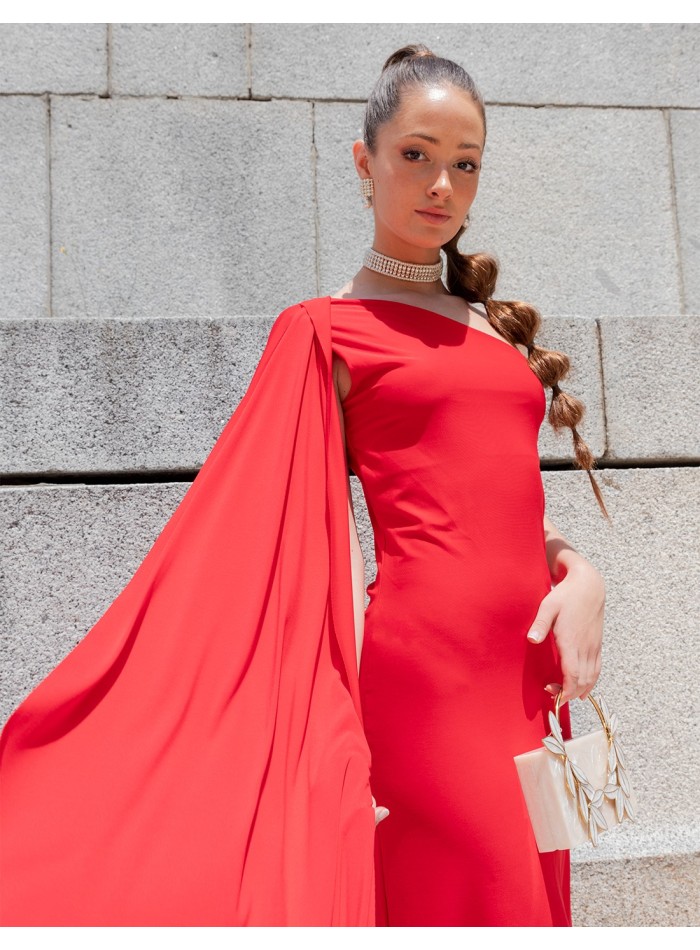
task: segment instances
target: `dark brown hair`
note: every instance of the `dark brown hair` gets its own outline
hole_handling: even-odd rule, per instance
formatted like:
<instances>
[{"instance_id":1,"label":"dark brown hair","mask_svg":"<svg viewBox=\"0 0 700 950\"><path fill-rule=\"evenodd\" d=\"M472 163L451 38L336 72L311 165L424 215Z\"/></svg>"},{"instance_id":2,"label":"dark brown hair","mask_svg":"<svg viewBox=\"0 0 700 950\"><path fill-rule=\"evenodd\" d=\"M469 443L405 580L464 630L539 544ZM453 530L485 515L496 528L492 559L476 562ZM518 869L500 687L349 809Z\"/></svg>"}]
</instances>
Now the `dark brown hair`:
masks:
<instances>
[{"instance_id":1,"label":"dark brown hair","mask_svg":"<svg viewBox=\"0 0 700 950\"><path fill-rule=\"evenodd\" d=\"M534 307L519 301L502 301L493 299L498 273L498 265L494 257L481 253L465 255L458 250L457 244L464 231L463 225L453 238L442 247L447 259L446 285L450 293L484 305L489 322L500 335L513 344L521 344L527 347L529 365L543 385L553 390L547 419L556 431L568 426L573 434L575 464L578 468L586 470L599 506L605 517L610 520L600 489L592 473L595 463L594 456L576 429L585 414L585 406L580 400L562 391L558 385L570 372L570 358L562 352L546 349L534 343L534 338L540 328L541 316ZM407 85L438 86L451 85L468 93L480 111L486 133L486 119L483 98L472 78L462 67L450 60L437 56L422 43L401 47L386 60L382 72L367 101L363 132L365 145L370 153L376 153L376 137L378 128L392 117L401 105L401 93Z\"/></svg>"}]
</instances>

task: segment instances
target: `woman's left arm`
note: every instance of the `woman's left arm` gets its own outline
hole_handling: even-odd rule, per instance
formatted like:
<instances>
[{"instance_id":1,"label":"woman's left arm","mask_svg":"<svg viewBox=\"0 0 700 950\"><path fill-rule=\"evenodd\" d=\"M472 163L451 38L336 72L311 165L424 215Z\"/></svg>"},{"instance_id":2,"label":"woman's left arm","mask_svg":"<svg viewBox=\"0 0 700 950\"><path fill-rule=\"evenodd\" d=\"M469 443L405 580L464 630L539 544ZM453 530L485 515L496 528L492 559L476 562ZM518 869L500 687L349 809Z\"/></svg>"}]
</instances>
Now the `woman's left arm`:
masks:
<instances>
[{"instance_id":1,"label":"woman's left arm","mask_svg":"<svg viewBox=\"0 0 700 950\"><path fill-rule=\"evenodd\" d=\"M605 584L602 576L594 566L575 550L568 540L559 531L545 514L544 527L548 565L554 588L542 600L536 617L527 635L531 642L540 643L552 630L561 662L563 677L563 702L576 698L586 699L594 687L600 673L605 599ZM547 689L555 695L558 691L558 684L548 684Z\"/></svg>"}]
</instances>

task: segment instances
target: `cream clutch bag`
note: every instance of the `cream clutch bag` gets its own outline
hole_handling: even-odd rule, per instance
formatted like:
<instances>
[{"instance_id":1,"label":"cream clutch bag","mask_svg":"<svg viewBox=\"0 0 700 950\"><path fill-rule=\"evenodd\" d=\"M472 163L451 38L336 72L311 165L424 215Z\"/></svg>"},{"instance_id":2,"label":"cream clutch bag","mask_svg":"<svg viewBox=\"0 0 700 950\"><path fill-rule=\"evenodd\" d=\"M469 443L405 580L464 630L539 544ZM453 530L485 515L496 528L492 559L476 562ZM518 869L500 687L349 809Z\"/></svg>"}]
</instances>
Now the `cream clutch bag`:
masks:
<instances>
[{"instance_id":1,"label":"cream clutch bag","mask_svg":"<svg viewBox=\"0 0 700 950\"><path fill-rule=\"evenodd\" d=\"M602 723L602 729L564 741L559 720L560 692L556 699L554 712L549 712L550 734L542 740L544 747L514 757L539 852L570 849L590 840L595 846L601 833L625 818L635 820L636 802L626 771L626 757L617 735L618 721L616 714L610 714L604 699L588 696Z\"/></svg>"}]
</instances>

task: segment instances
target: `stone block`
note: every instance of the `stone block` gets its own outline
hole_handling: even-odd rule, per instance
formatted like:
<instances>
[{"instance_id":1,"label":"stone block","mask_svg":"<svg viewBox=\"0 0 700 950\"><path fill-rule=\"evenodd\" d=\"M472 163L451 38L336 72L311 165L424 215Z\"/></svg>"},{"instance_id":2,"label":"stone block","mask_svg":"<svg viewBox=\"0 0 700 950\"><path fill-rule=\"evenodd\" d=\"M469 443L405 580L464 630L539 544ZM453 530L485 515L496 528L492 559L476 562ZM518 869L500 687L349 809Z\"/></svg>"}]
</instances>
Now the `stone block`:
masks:
<instances>
[{"instance_id":1,"label":"stone block","mask_svg":"<svg viewBox=\"0 0 700 950\"><path fill-rule=\"evenodd\" d=\"M697 64L700 51L700 31L697 24L577 23L440 23L330 23L274 24L252 24L252 84L254 95L307 97L317 99L366 99L388 56L403 45L422 42L438 54L460 63L475 79L488 103L624 106L700 106ZM313 69L299 50L314 49Z\"/></svg>"},{"instance_id":2,"label":"stone block","mask_svg":"<svg viewBox=\"0 0 700 950\"><path fill-rule=\"evenodd\" d=\"M53 316L214 316L234 312L278 312L295 301L316 295L315 237L311 159L311 105L299 102L127 99L98 100L56 99L52 104Z\"/></svg>"},{"instance_id":3,"label":"stone block","mask_svg":"<svg viewBox=\"0 0 700 950\"><path fill-rule=\"evenodd\" d=\"M597 460L605 454L606 436L599 339L597 323L593 318L565 318L545 317L542 322L542 328L535 338L537 345L564 353L570 358L571 367L569 373L560 383L560 388L568 394L583 401L585 408L583 419L577 430ZM545 463L553 461L574 461L574 446L572 432L568 427L557 432L550 424L547 418L552 398L551 389L546 388L547 410L540 430L539 447L540 458Z\"/></svg>"},{"instance_id":4,"label":"stone block","mask_svg":"<svg viewBox=\"0 0 700 950\"><path fill-rule=\"evenodd\" d=\"M364 207L359 186L359 178L353 162L352 147L354 140L363 138L363 125L364 107L357 104L314 103L314 142L316 155L317 211L319 231L318 249L320 294L334 294L360 269L365 252L372 245L374 225L373 211Z\"/></svg>"},{"instance_id":5,"label":"stone block","mask_svg":"<svg viewBox=\"0 0 700 950\"><path fill-rule=\"evenodd\" d=\"M673 317L658 319L646 317L606 317L600 320L608 438L608 456L612 459L629 460L658 459L672 461L700 458L700 425L696 408L700 402L700 320L696 317Z\"/></svg>"},{"instance_id":6,"label":"stone block","mask_svg":"<svg viewBox=\"0 0 700 950\"><path fill-rule=\"evenodd\" d=\"M675 111L670 113L670 123L673 153L675 192L681 253L686 312L700 315L700 171L698 167L697 156L700 149L700 111Z\"/></svg>"},{"instance_id":7,"label":"stone block","mask_svg":"<svg viewBox=\"0 0 700 950\"><path fill-rule=\"evenodd\" d=\"M108 25L101 23L3 23L0 32L0 93L18 93L33 94L49 92L62 94L91 93L102 95L107 92L108 82L107 47Z\"/></svg>"},{"instance_id":8,"label":"stone block","mask_svg":"<svg viewBox=\"0 0 700 950\"><path fill-rule=\"evenodd\" d=\"M142 485L77 485L0 488L0 532L4 540L0 557L0 667L2 671L2 690L0 696L0 719L3 723L15 706L62 660L96 622L129 581L188 488L189 482Z\"/></svg>"},{"instance_id":9,"label":"stone block","mask_svg":"<svg viewBox=\"0 0 700 950\"><path fill-rule=\"evenodd\" d=\"M46 102L38 98L21 96L1 96L0 101L0 165L2 172L0 179L0 321L6 316L21 317L46 317L49 313L49 231L50 225L49 166L47 154L48 118Z\"/></svg>"},{"instance_id":10,"label":"stone block","mask_svg":"<svg viewBox=\"0 0 700 950\"><path fill-rule=\"evenodd\" d=\"M125 23L112 25L111 53L112 57L112 92L118 95L194 96L248 96L247 44L246 25L242 23Z\"/></svg>"},{"instance_id":11,"label":"stone block","mask_svg":"<svg viewBox=\"0 0 700 950\"><path fill-rule=\"evenodd\" d=\"M649 142L665 142L666 130L662 114L638 110L493 107L489 114L489 129L472 226L460 243L465 251L484 250L499 259L502 265L496 297L529 301L544 313L558 316L663 315L680 313L681 297L674 227L671 176L666 149L658 149L653 176L649 174Z\"/></svg>"},{"instance_id":12,"label":"stone block","mask_svg":"<svg viewBox=\"0 0 700 950\"><path fill-rule=\"evenodd\" d=\"M222 319L175 318L88 320L58 319L0 322L0 401L13 411L0 414L0 472L6 476L79 473L142 473L150 470L189 473L200 467L247 388L264 347L273 318L247 317Z\"/></svg>"}]
</instances>

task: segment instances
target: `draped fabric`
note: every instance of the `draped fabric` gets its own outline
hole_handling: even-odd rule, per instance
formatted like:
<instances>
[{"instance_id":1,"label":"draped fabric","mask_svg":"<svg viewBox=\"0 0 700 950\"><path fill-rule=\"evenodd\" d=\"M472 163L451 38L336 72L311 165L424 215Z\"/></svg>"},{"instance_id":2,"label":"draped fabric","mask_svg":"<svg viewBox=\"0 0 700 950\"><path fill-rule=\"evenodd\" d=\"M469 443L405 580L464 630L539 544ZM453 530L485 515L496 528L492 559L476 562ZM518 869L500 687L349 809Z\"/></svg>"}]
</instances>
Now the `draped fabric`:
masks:
<instances>
[{"instance_id":1,"label":"draped fabric","mask_svg":"<svg viewBox=\"0 0 700 950\"><path fill-rule=\"evenodd\" d=\"M332 377L329 297L293 305L278 315L247 391L189 489L129 582L72 652L27 697L8 720L0 738L0 924L5 925L192 926L227 925L374 925L374 819L369 781L370 753L363 729L356 660L344 457Z\"/></svg>"}]
</instances>

